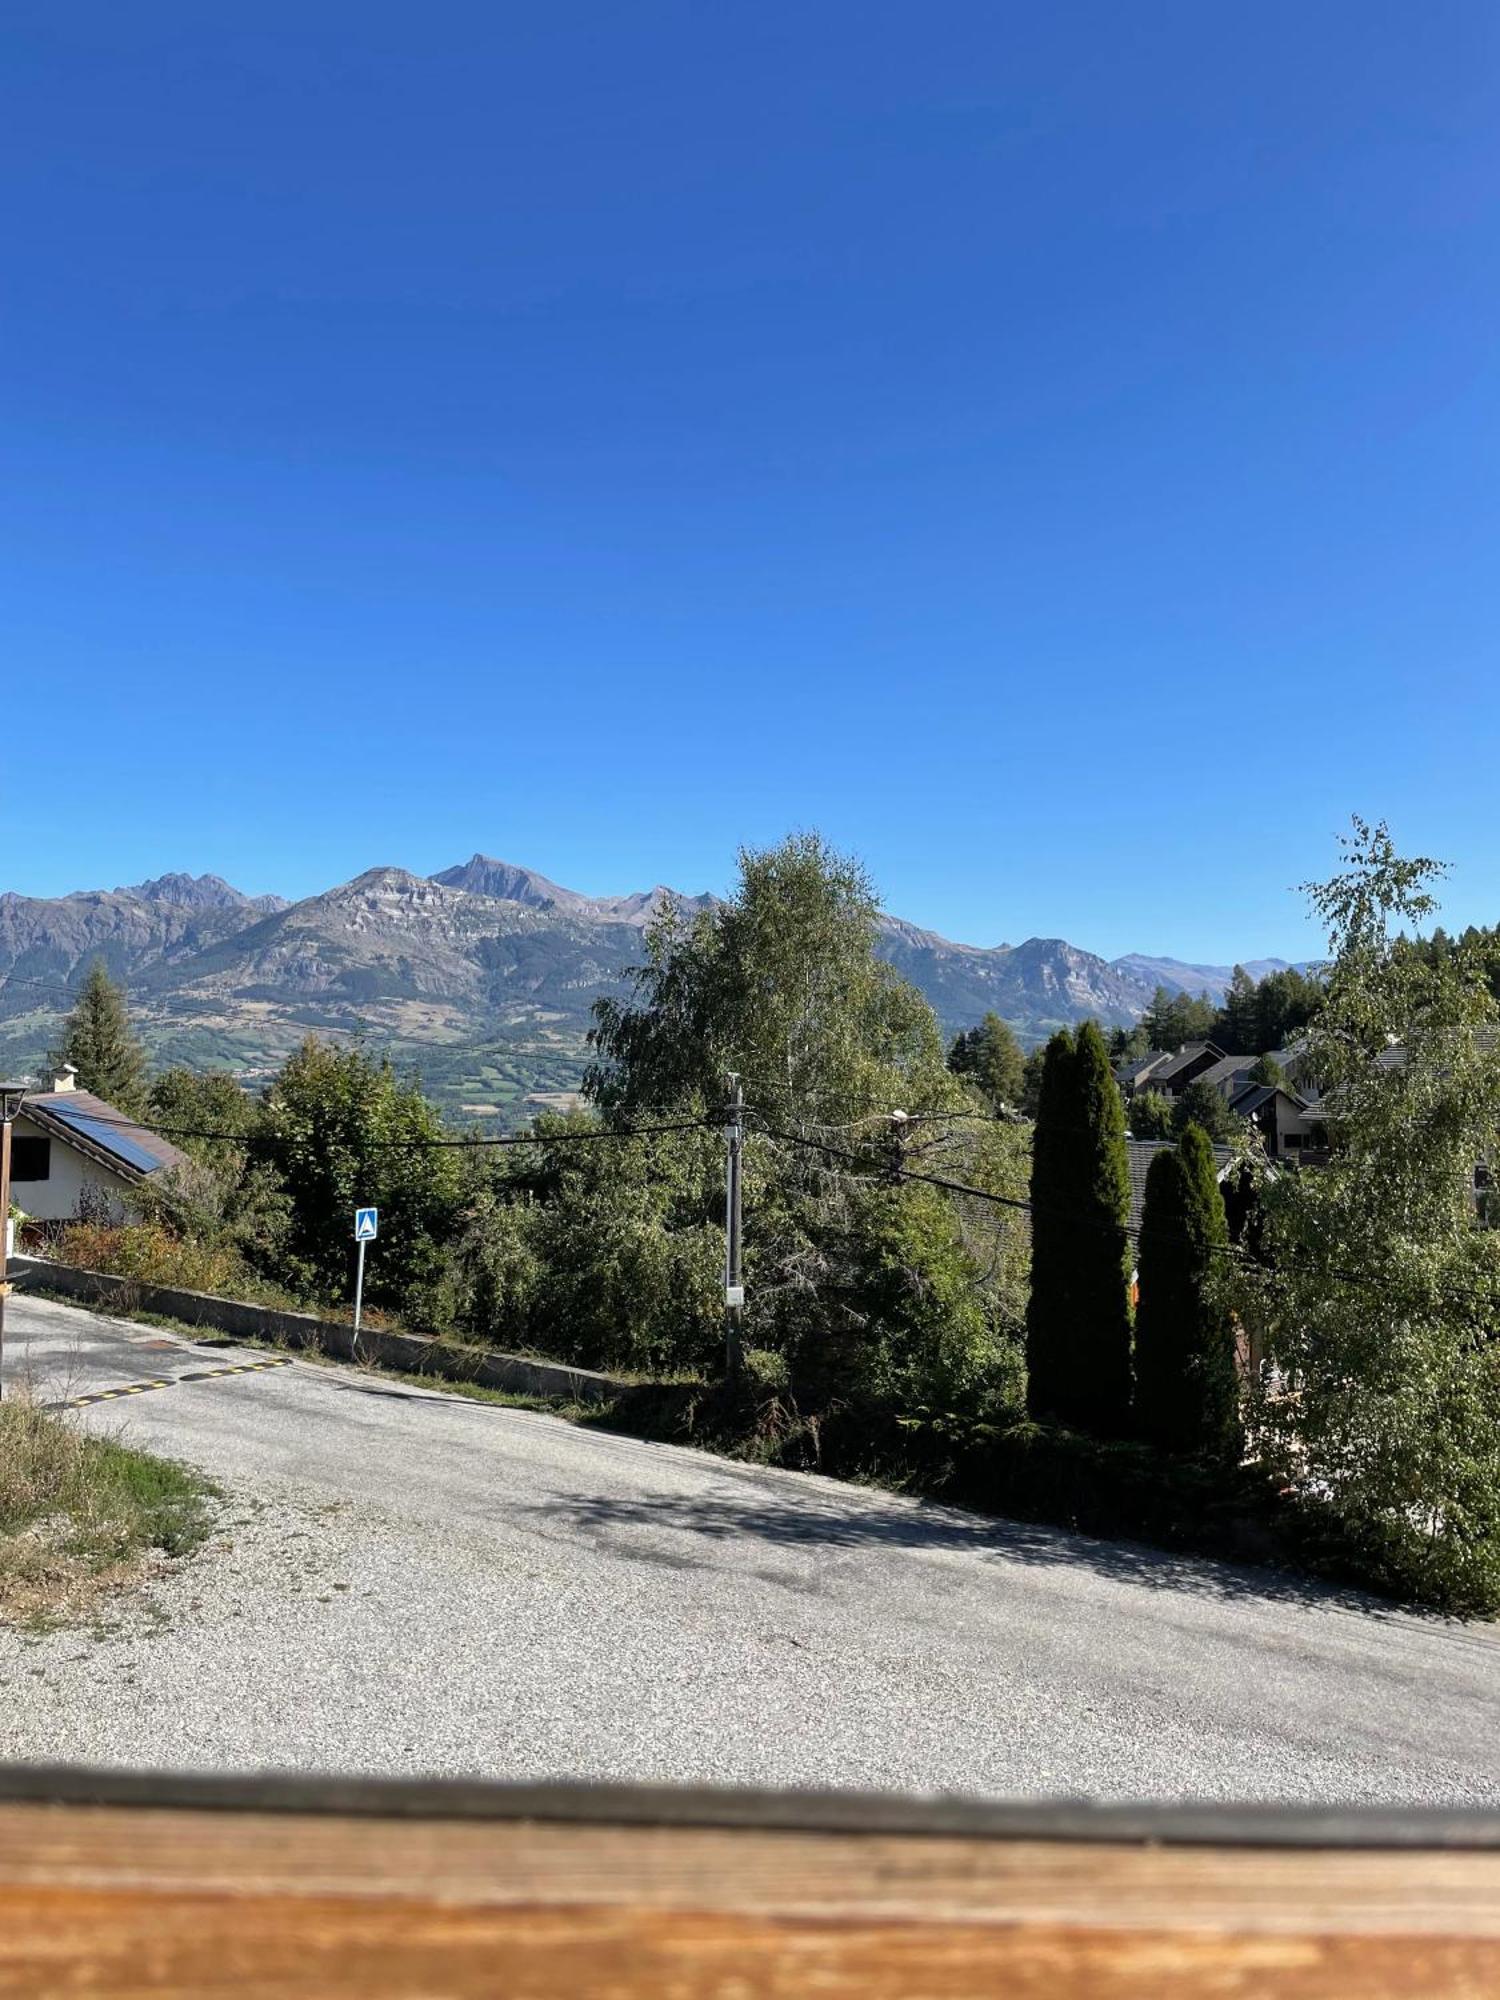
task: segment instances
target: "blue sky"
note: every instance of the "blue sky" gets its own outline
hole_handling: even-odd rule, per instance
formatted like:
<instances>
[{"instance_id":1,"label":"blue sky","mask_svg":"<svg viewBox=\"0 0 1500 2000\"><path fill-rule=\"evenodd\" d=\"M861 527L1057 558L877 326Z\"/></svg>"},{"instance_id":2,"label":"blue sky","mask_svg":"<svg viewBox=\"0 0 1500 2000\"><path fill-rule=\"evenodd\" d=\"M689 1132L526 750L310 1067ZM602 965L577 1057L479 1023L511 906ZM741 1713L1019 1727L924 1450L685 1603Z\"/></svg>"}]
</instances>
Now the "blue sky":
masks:
<instances>
[{"instance_id":1,"label":"blue sky","mask_svg":"<svg viewBox=\"0 0 1500 2000\"><path fill-rule=\"evenodd\" d=\"M7 23L5 380L0 585L8 753L0 759L0 885L43 895L184 867L297 896L386 861L431 871L482 848L587 890L724 885L737 847L812 824L865 857L892 909L977 943L1059 934L1094 949L1221 959L1311 947L1293 883L1326 871L1349 811L1388 817L1400 842L1452 860L1451 919L1500 919L1499 562L1500 16L1488 0L1298 5L739 4L257 4L80 4L19 8ZM49 760L15 755L66 740L66 777L42 790Z\"/></svg>"}]
</instances>

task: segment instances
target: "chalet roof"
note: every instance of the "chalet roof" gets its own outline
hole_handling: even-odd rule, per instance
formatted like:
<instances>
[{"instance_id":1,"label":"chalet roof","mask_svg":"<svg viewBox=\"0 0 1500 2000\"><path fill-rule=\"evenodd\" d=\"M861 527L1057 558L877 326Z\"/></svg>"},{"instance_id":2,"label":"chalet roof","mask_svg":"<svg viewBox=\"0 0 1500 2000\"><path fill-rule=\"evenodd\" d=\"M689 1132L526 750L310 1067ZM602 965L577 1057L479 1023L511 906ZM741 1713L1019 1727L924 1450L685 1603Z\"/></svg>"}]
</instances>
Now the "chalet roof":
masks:
<instances>
[{"instance_id":1,"label":"chalet roof","mask_svg":"<svg viewBox=\"0 0 1500 2000\"><path fill-rule=\"evenodd\" d=\"M1193 1082L1205 1082L1217 1089L1223 1090L1237 1078L1246 1077L1259 1059L1253 1055L1226 1055L1199 1074Z\"/></svg>"},{"instance_id":2,"label":"chalet roof","mask_svg":"<svg viewBox=\"0 0 1500 2000\"><path fill-rule=\"evenodd\" d=\"M1146 1179L1152 1159L1162 1150L1172 1150L1175 1142L1168 1140L1146 1140L1126 1139L1126 1147L1130 1179L1130 1201L1129 1224L1132 1229L1138 1229L1142 1218ZM1215 1144L1213 1150L1220 1181L1235 1163L1236 1151L1228 1146Z\"/></svg>"},{"instance_id":3,"label":"chalet roof","mask_svg":"<svg viewBox=\"0 0 1500 2000\"><path fill-rule=\"evenodd\" d=\"M1186 1068L1203 1057L1205 1053L1211 1052L1216 1061L1221 1060L1225 1053L1210 1041L1200 1041L1186 1044L1153 1073L1155 1082L1170 1082Z\"/></svg>"},{"instance_id":4,"label":"chalet roof","mask_svg":"<svg viewBox=\"0 0 1500 2000\"><path fill-rule=\"evenodd\" d=\"M1133 1085L1151 1074L1170 1059L1166 1051L1153 1050L1140 1057L1123 1061L1113 1066L1116 1079L1123 1085Z\"/></svg>"},{"instance_id":5,"label":"chalet roof","mask_svg":"<svg viewBox=\"0 0 1500 2000\"><path fill-rule=\"evenodd\" d=\"M1284 1098L1300 1116L1313 1116L1295 1090L1288 1090L1284 1084L1246 1084L1242 1090L1236 1090L1230 1101L1230 1109L1242 1118L1249 1118L1274 1098Z\"/></svg>"},{"instance_id":6,"label":"chalet roof","mask_svg":"<svg viewBox=\"0 0 1500 2000\"><path fill-rule=\"evenodd\" d=\"M49 1135L99 1161L126 1180L140 1182L163 1170L187 1164L187 1156L168 1140L154 1134L93 1093L76 1089L27 1094L18 1113Z\"/></svg>"}]
</instances>

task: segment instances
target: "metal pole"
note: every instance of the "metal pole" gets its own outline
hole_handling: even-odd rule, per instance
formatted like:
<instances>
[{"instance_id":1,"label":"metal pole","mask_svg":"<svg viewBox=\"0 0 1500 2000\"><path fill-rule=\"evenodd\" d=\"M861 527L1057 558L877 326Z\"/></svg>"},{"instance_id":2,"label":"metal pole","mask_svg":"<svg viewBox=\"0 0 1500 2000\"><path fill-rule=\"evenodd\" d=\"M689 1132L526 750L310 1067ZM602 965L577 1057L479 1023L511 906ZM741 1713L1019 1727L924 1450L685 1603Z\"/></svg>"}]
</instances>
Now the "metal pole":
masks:
<instances>
[{"instance_id":1,"label":"metal pole","mask_svg":"<svg viewBox=\"0 0 1500 2000\"><path fill-rule=\"evenodd\" d=\"M12 1125L10 1117L0 1116L0 1396L3 1396L3 1370L5 1305L10 1289L8 1278L8 1255Z\"/></svg>"},{"instance_id":2,"label":"metal pole","mask_svg":"<svg viewBox=\"0 0 1500 2000\"><path fill-rule=\"evenodd\" d=\"M731 1380L737 1378L741 1369L743 1305L742 1242L743 1093L739 1077L732 1074L729 1079L732 1095L725 1132L726 1144L726 1226L725 1287L726 1317L726 1373Z\"/></svg>"},{"instance_id":3,"label":"metal pole","mask_svg":"<svg viewBox=\"0 0 1500 2000\"><path fill-rule=\"evenodd\" d=\"M363 1279L366 1242L362 1236L357 1244L357 1261L356 1290L354 1306L353 1341L357 1345L361 1319Z\"/></svg>"}]
</instances>

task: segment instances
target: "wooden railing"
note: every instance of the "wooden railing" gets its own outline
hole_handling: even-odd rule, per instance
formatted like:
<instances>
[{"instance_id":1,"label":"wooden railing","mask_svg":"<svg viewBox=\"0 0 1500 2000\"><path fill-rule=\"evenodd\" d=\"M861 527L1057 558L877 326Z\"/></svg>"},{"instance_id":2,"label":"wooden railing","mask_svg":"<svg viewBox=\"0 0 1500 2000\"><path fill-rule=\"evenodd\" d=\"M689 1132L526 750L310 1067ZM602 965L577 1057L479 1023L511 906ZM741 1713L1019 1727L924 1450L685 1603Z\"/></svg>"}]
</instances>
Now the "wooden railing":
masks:
<instances>
[{"instance_id":1,"label":"wooden railing","mask_svg":"<svg viewBox=\"0 0 1500 2000\"><path fill-rule=\"evenodd\" d=\"M991 2000L1176 2000L1176 1996L1287 1996L1287 2000L1500 1995L1500 1819L1490 1816L1006 1808L845 1798L466 1786L198 1780L13 1770L0 1773L0 1993L9 1995L336 1996L512 1996L514 2000L845 2000Z\"/></svg>"}]
</instances>

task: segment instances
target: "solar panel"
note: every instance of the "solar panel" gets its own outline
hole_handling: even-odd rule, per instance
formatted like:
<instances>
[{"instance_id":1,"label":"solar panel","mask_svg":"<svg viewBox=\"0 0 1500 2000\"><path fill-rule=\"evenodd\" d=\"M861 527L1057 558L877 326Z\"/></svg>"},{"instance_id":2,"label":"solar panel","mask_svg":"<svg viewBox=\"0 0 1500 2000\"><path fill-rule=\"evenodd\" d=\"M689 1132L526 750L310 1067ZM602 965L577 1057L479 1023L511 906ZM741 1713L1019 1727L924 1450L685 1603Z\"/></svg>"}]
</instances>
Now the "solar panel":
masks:
<instances>
[{"instance_id":1,"label":"solar panel","mask_svg":"<svg viewBox=\"0 0 1500 2000\"><path fill-rule=\"evenodd\" d=\"M51 1097L45 1106L48 1114L75 1130L79 1135L108 1150L121 1160L145 1173L155 1172L163 1165L163 1160L115 1122L109 1113L90 1111L80 1106L66 1105Z\"/></svg>"}]
</instances>

